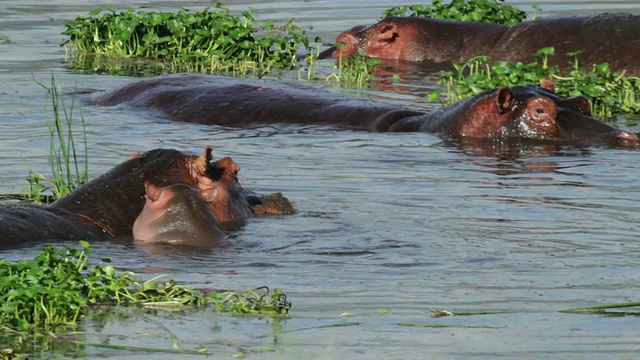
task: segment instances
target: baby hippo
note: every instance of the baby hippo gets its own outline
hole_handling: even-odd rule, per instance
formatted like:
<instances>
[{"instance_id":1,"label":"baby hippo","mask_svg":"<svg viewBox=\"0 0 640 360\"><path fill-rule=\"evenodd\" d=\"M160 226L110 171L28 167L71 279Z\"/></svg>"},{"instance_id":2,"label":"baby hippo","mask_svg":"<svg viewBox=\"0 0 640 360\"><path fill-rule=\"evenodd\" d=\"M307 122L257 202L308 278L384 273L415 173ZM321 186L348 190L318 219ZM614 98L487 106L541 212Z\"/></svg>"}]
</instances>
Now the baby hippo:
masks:
<instances>
[{"instance_id":1,"label":"baby hippo","mask_svg":"<svg viewBox=\"0 0 640 360\"><path fill-rule=\"evenodd\" d=\"M158 187L149 182L145 182L146 202L142 211L137 218L133 226L133 235L135 240L150 243L166 243L179 245L202 246L210 246L225 237L218 220L206 203L216 198L218 189L197 190L185 184L176 184L164 187Z\"/></svg>"}]
</instances>

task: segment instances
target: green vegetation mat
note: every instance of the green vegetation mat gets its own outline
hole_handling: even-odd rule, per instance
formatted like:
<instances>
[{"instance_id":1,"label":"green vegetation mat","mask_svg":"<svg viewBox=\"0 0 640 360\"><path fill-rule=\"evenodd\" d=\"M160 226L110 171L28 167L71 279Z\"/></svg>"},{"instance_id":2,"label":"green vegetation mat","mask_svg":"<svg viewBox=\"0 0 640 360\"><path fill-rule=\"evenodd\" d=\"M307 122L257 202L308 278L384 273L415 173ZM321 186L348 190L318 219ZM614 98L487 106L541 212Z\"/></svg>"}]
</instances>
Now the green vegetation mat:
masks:
<instances>
[{"instance_id":1,"label":"green vegetation mat","mask_svg":"<svg viewBox=\"0 0 640 360\"><path fill-rule=\"evenodd\" d=\"M139 280L137 275L131 272L117 273L115 269L109 265L110 259L102 259L102 264L89 268L88 264L89 258L93 253L87 242L81 241L81 249L66 247L65 251L48 246L32 260L25 260L13 263L4 260L0 261L0 327L7 327L21 331L36 327L48 329L61 325L73 325L83 317L88 307L100 305L135 305L160 307L185 306L211 306L219 313L278 315L286 314L292 305L280 290L269 291L266 287L253 290L217 292L209 293L179 285L169 276L161 275L145 281Z\"/></svg>"},{"instance_id":2,"label":"green vegetation mat","mask_svg":"<svg viewBox=\"0 0 640 360\"><path fill-rule=\"evenodd\" d=\"M521 22L527 17L526 12L518 8L508 5L504 5L502 0L454 0L449 3L444 3L440 0L434 0L427 5L406 5L394 7L386 10L382 13L383 17L390 16L415 16L449 20L467 21L486 22L500 24L513 25Z\"/></svg>"},{"instance_id":3,"label":"green vegetation mat","mask_svg":"<svg viewBox=\"0 0 640 360\"><path fill-rule=\"evenodd\" d=\"M67 29L63 34L68 37L63 43L73 66L95 66L95 58L120 59L124 62L144 61L155 66L160 66L170 71L207 72L229 72L244 74L249 72L266 73L274 69L289 69L297 67L297 55L300 45L308 47L309 41L303 30L291 20L283 25L275 25L270 21L258 23L248 11L238 16L232 14L218 3L214 7L195 12L183 9L175 12L138 11L132 9L122 12L96 10L87 15L65 22ZM87 62L86 58L92 56L94 60Z\"/></svg>"},{"instance_id":4,"label":"green vegetation mat","mask_svg":"<svg viewBox=\"0 0 640 360\"><path fill-rule=\"evenodd\" d=\"M583 64L578 61L579 54L575 54L576 59L569 71L561 72L557 66L547 66L548 57L554 55L554 49L550 47L541 49L536 54L538 61L526 64L519 62L513 64L500 61L493 63L486 57L480 57L472 59L464 63L455 65L453 71L443 71L440 84L446 86L447 90L446 103L450 104L483 91L498 87L528 84L539 85L546 80L552 81L557 95L565 97L583 95L589 100L593 114L603 119L608 120L618 115L625 114L640 114L640 78L627 76L621 71L613 72L607 63L593 65L592 70L586 70Z\"/></svg>"}]
</instances>

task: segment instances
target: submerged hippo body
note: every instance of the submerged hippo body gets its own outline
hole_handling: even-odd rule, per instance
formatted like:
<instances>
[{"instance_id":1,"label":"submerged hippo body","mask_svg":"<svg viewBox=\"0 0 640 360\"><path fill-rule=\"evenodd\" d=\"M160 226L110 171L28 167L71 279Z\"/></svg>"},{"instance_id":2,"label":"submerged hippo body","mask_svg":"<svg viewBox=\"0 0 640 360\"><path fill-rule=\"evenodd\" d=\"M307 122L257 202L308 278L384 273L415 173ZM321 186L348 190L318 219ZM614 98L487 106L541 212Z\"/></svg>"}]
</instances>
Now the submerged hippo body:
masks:
<instances>
[{"instance_id":1,"label":"submerged hippo body","mask_svg":"<svg viewBox=\"0 0 640 360\"><path fill-rule=\"evenodd\" d=\"M205 200L216 217L221 222L245 219L252 216L254 206L258 206L258 215L263 213L259 206L264 198L265 203L270 204L273 198L283 199L281 194L262 196L251 193L242 188L236 178L239 167L229 158L211 162L211 148L207 148L200 156L190 155L171 149L158 149L133 157L48 206L22 205L0 206L0 247L8 247L36 241L59 240L98 240L118 238L131 238L133 224L145 205L145 182L150 182L159 186L166 186L174 184L185 184L203 193L210 192ZM292 212L294 207L286 200L278 202L280 213ZM249 193L250 204L245 197L245 193Z\"/></svg>"},{"instance_id":2,"label":"submerged hippo body","mask_svg":"<svg viewBox=\"0 0 640 360\"><path fill-rule=\"evenodd\" d=\"M534 86L515 86L489 90L432 113L424 113L381 101L365 100L331 94L318 89L269 81L252 81L206 75L184 74L165 76L139 81L93 98L94 103L104 105L127 103L136 106L150 107L162 110L175 120L236 127L245 127L257 124L323 124L343 126L356 129L385 132L400 131L422 131L440 134L450 137L501 139L513 138L552 141L564 141L584 144L603 143L633 145L637 143L636 135L615 128L592 117L588 101L584 97L560 98L551 89Z\"/></svg>"},{"instance_id":3,"label":"submerged hippo body","mask_svg":"<svg viewBox=\"0 0 640 360\"><path fill-rule=\"evenodd\" d=\"M74 213L45 206L35 205L8 205L0 207L0 248L4 248L34 242L83 240L87 239L100 240L112 238L90 220Z\"/></svg>"},{"instance_id":4,"label":"submerged hippo body","mask_svg":"<svg viewBox=\"0 0 640 360\"><path fill-rule=\"evenodd\" d=\"M145 183L146 199L145 206L133 225L133 236L135 240L153 243L164 243L197 246L209 246L214 244L225 236L216 217L209 207L207 202L216 202L215 195L208 191L198 191L186 184L176 184L164 187L158 187L150 183Z\"/></svg>"},{"instance_id":5,"label":"submerged hippo body","mask_svg":"<svg viewBox=\"0 0 640 360\"><path fill-rule=\"evenodd\" d=\"M549 57L549 65L557 65L564 69L574 62L574 56L566 53L580 52L577 59L589 68L594 64L608 62L613 70L626 70L628 75L640 75L640 14L620 13L605 13L594 15L581 15L543 18L524 22L511 26L486 23L443 20L418 17L388 17L369 27L359 26L338 35L336 42L345 46L338 46L334 56L347 56L358 54L383 59L390 59L437 64L458 63L476 56L487 56L491 59L512 62L531 62L535 60L533 56L540 48L553 46L556 54Z\"/></svg>"}]
</instances>

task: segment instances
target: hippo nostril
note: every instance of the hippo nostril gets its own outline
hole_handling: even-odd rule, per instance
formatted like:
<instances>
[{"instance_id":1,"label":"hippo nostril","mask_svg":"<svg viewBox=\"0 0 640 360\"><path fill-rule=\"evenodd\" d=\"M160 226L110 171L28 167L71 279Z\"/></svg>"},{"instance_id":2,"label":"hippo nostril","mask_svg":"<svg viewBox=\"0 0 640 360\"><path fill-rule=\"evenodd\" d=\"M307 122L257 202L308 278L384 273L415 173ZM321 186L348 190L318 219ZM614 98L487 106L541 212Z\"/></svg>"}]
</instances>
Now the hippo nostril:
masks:
<instances>
[{"instance_id":1,"label":"hippo nostril","mask_svg":"<svg viewBox=\"0 0 640 360\"><path fill-rule=\"evenodd\" d=\"M347 32L340 34L336 40L336 51L333 56L337 58L344 55L350 55L356 52L357 47L358 43L358 40L354 34Z\"/></svg>"},{"instance_id":2,"label":"hippo nostril","mask_svg":"<svg viewBox=\"0 0 640 360\"><path fill-rule=\"evenodd\" d=\"M340 34L336 40L338 47L340 47L340 44L344 44L346 46L352 45L356 45L358 43L358 39L353 33L349 32L345 32L341 34Z\"/></svg>"},{"instance_id":3,"label":"hippo nostril","mask_svg":"<svg viewBox=\"0 0 640 360\"><path fill-rule=\"evenodd\" d=\"M591 106L588 99L587 98L583 96L579 96L578 98L577 96L578 105L577 103L578 110L580 113L591 116Z\"/></svg>"},{"instance_id":4,"label":"hippo nostril","mask_svg":"<svg viewBox=\"0 0 640 360\"><path fill-rule=\"evenodd\" d=\"M541 114L542 114L546 111L543 110L545 109L540 108L536 109L536 113Z\"/></svg>"},{"instance_id":5,"label":"hippo nostril","mask_svg":"<svg viewBox=\"0 0 640 360\"><path fill-rule=\"evenodd\" d=\"M566 108L584 115L590 116L592 115L591 108L589 101L586 97L582 96L576 96L574 97L568 98L562 101L561 102L562 106Z\"/></svg>"},{"instance_id":6,"label":"hippo nostril","mask_svg":"<svg viewBox=\"0 0 640 360\"><path fill-rule=\"evenodd\" d=\"M589 100L585 97L581 97L582 101L582 110L584 114L591 115L591 106Z\"/></svg>"},{"instance_id":7,"label":"hippo nostril","mask_svg":"<svg viewBox=\"0 0 640 360\"><path fill-rule=\"evenodd\" d=\"M613 135L612 143L618 146L633 147L637 147L639 144L638 135L625 131L619 131Z\"/></svg>"}]
</instances>

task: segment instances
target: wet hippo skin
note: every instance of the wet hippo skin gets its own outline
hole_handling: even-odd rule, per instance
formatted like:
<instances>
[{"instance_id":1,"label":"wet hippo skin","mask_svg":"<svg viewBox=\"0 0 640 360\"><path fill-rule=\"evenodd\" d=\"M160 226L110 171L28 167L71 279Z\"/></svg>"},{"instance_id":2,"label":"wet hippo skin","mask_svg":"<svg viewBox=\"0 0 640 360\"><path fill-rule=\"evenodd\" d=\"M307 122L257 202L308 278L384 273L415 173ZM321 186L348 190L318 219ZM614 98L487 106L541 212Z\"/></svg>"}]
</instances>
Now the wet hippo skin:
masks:
<instances>
[{"instance_id":1,"label":"wet hippo skin","mask_svg":"<svg viewBox=\"0 0 640 360\"><path fill-rule=\"evenodd\" d=\"M199 191L185 184L176 184L163 187L158 187L148 182L145 184L146 200L144 208L135 221L133 227L133 236L135 240L152 243L163 243L196 246L211 246L225 237L218 220L207 204L217 202L218 189Z\"/></svg>"},{"instance_id":2,"label":"wet hippo skin","mask_svg":"<svg viewBox=\"0 0 640 360\"><path fill-rule=\"evenodd\" d=\"M264 214L260 206L264 203L272 206L272 213L284 214L296 211L283 194L261 195L245 190L237 180L238 165L229 158L211 161L211 148L206 148L201 155L192 155L171 149L156 149L133 157L48 206L26 205L9 205L0 207L0 247L8 247L36 241L61 240L100 240L118 238L131 238L133 224L145 205L145 182L163 187L175 184L184 184L208 196L204 200L220 223L245 219L253 216L253 207L258 207L256 214ZM250 200L245 199L245 193Z\"/></svg>"},{"instance_id":3,"label":"wet hippo skin","mask_svg":"<svg viewBox=\"0 0 640 360\"><path fill-rule=\"evenodd\" d=\"M356 129L385 132L429 132L455 138L507 139L511 138L584 144L603 143L614 145L635 146L638 140L635 134L617 129L592 117L588 100L583 97L562 98L556 95L549 83L543 87L525 85L489 90L434 112L424 113L381 101L366 100L345 96L338 96L322 90L298 84L288 84L275 81L240 79L194 74L164 76L138 81L106 93L92 96L91 103L110 106L126 103L135 106L163 110L172 120L233 127L245 127L260 124L313 124L334 125Z\"/></svg>"},{"instance_id":4,"label":"wet hippo skin","mask_svg":"<svg viewBox=\"0 0 640 360\"><path fill-rule=\"evenodd\" d=\"M418 17L388 17L370 26L357 26L340 34L335 41L343 45L337 46L333 56L350 56L356 54L383 59L390 59L437 64L448 63L458 63L476 56L487 56L493 60L503 60L509 62L531 62L535 60L533 56L540 48L553 46L556 54L549 57L549 64L566 68L574 62L574 56L566 54L581 51L577 59L590 69L593 64L608 63L613 70L625 70L627 75L640 75L640 14L622 13L604 13L602 14L551 17L527 21L511 26L487 23L441 20Z\"/></svg>"}]
</instances>

